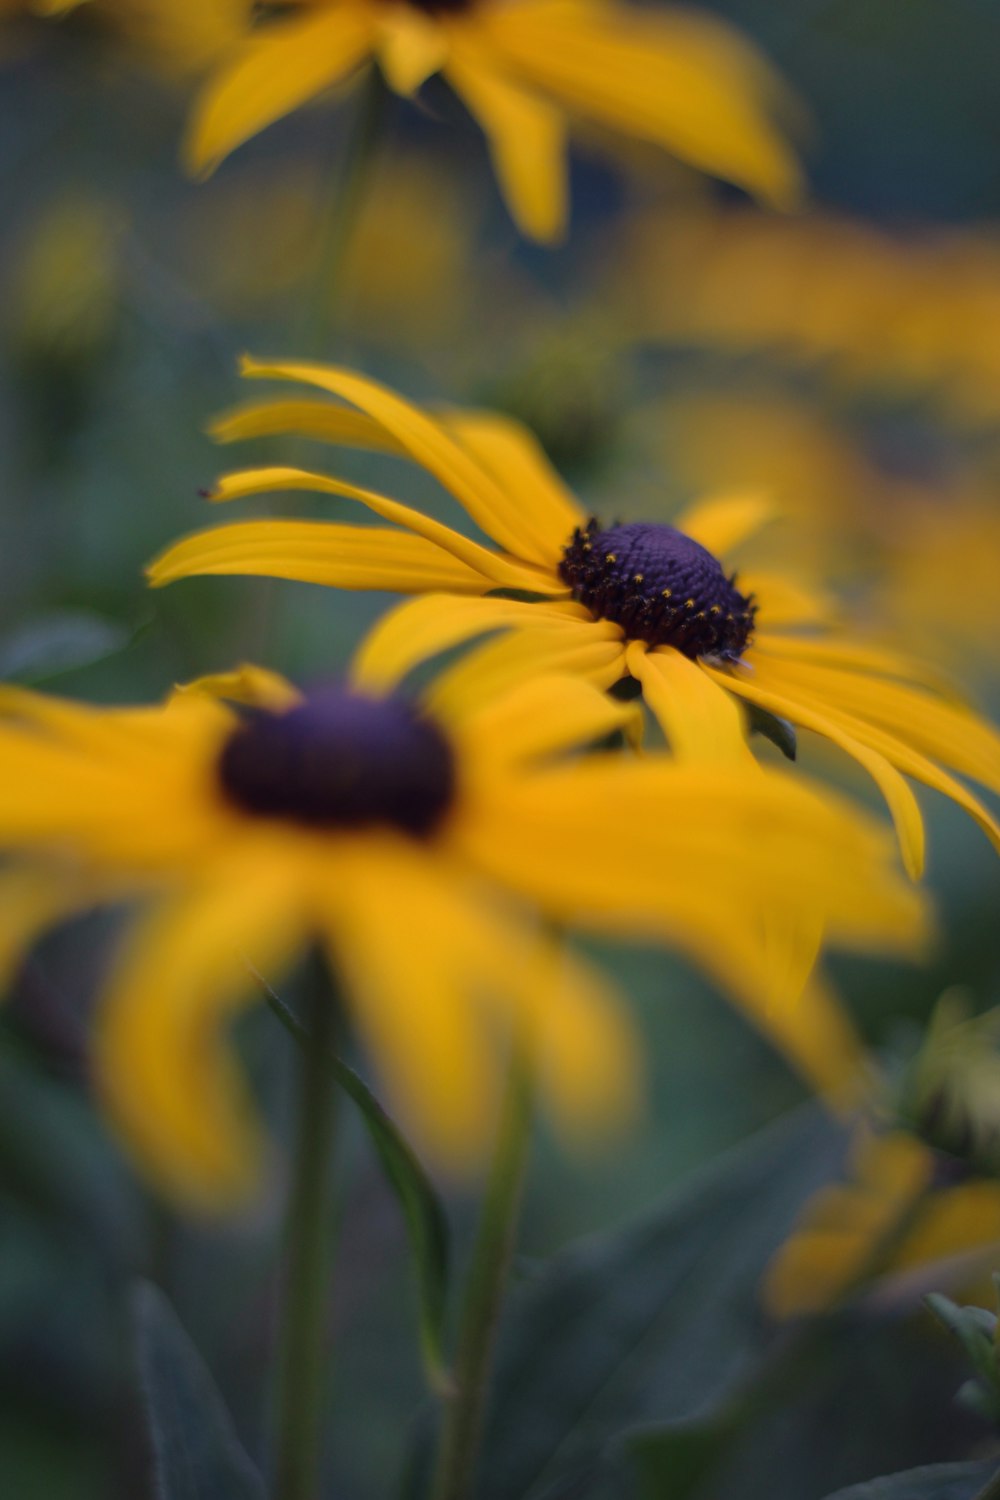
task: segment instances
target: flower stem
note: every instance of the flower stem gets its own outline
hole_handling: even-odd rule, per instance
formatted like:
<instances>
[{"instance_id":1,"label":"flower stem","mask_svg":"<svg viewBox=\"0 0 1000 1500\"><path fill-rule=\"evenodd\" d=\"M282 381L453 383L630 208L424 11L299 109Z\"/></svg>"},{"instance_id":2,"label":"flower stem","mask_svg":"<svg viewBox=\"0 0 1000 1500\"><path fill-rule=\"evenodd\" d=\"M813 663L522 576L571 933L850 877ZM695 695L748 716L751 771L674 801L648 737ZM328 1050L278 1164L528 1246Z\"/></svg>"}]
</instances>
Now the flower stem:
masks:
<instances>
[{"instance_id":1,"label":"flower stem","mask_svg":"<svg viewBox=\"0 0 1000 1500\"><path fill-rule=\"evenodd\" d=\"M335 1033L335 1003L318 978L311 986L308 1042L300 1051L300 1086L293 1176L287 1219L287 1262L278 1378L276 1500L315 1500L321 1454L331 1227L328 1188L336 1091L328 1060Z\"/></svg>"},{"instance_id":2,"label":"flower stem","mask_svg":"<svg viewBox=\"0 0 1000 1500\"><path fill-rule=\"evenodd\" d=\"M471 1494L491 1372L499 1315L513 1252L530 1136L530 1092L524 1068L518 1058L512 1059L494 1152L464 1294L453 1377L454 1390L446 1399L432 1495L433 1500L467 1500Z\"/></svg>"},{"instance_id":3,"label":"flower stem","mask_svg":"<svg viewBox=\"0 0 1000 1500\"><path fill-rule=\"evenodd\" d=\"M310 286L302 298L295 324L293 342L296 357L322 356L330 334L345 314L344 269L364 202L368 181L379 145L387 109L388 92L374 64L361 86L351 130L342 155L339 184L325 190L322 215L317 228L315 255Z\"/></svg>"}]
</instances>

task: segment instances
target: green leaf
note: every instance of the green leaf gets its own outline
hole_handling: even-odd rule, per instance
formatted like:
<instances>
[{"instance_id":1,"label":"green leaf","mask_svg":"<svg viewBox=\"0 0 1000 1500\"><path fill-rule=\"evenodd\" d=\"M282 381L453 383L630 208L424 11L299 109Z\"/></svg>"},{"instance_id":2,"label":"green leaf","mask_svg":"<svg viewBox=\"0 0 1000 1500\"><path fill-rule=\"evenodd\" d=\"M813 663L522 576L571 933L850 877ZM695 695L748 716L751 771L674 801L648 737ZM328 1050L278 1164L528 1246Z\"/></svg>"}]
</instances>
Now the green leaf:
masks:
<instances>
[{"instance_id":1,"label":"green leaf","mask_svg":"<svg viewBox=\"0 0 1000 1500\"><path fill-rule=\"evenodd\" d=\"M120 623L90 611L52 611L30 619L0 641L0 678L36 683L69 671L94 664L126 648L133 640L133 631Z\"/></svg>"},{"instance_id":2,"label":"green leaf","mask_svg":"<svg viewBox=\"0 0 1000 1500\"><path fill-rule=\"evenodd\" d=\"M941 1294L931 1293L925 1299L927 1304L945 1326L959 1339L976 1370L991 1387L996 1388L1000 1379L995 1341L996 1337L997 1317L985 1309L975 1306L960 1306Z\"/></svg>"},{"instance_id":3,"label":"green leaf","mask_svg":"<svg viewBox=\"0 0 1000 1500\"><path fill-rule=\"evenodd\" d=\"M498 1368L494 1404L480 1476L480 1500L540 1500L547 1496L623 1494L622 1482L610 1474L607 1490L594 1478L610 1447L631 1428L656 1422L686 1422L721 1404L738 1389L770 1336L756 1304L760 1276L809 1192L834 1171L843 1149L843 1133L816 1109L797 1113L733 1152L630 1227L570 1246L512 1302ZM687 1462L696 1469L705 1450L697 1435L687 1444Z\"/></svg>"},{"instance_id":4,"label":"green leaf","mask_svg":"<svg viewBox=\"0 0 1000 1500\"><path fill-rule=\"evenodd\" d=\"M157 1500L265 1500L264 1484L238 1440L229 1415L205 1365L163 1294L151 1283L140 1281L133 1288L131 1300L138 1361L155 1463Z\"/></svg>"},{"instance_id":5,"label":"green leaf","mask_svg":"<svg viewBox=\"0 0 1000 1500\"><path fill-rule=\"evenodd\" d=\"M685 1500L706 1492L707 1483L741 1427L742 1407L726 1407L703 1418L684 1423L666 1424L636 1433L627 1442L638 1469L642 1493L660 1500Z\"/></svg>"},{"instance_id":6,"label":"green leaf","mask_svg":"<svg viewBox=\"0 0 1000 1500\"><path fill-rule=\"evenodd\" d=\"M873 1480L838 1491L825 1500L974 1500L996 1470L996 1463L962 1463L929 1466Z\"/></svg>"},{"instance_id":7,"label":"green leaf","mask_svg":"<svg viewBox=\"0 0 1000 1500\"><path fill-rule=\"evenodd\" d=\"M330 1064L337 1082L358 1108L388 1181L398 1200L404 1217L416 1267L418 1284L421 1344L429 1380L435 1389L445 1393L451 1387L443 1349L444 1320L446 1311L449 1267L449 1233L446 1215L429 1176L403 1135L361 1077L335 1053L330 1053ZM308 1031L291 1009L259 975L254 973L272 1010L301 1045L311 1045Z\"/></svg>"}]
</instances>

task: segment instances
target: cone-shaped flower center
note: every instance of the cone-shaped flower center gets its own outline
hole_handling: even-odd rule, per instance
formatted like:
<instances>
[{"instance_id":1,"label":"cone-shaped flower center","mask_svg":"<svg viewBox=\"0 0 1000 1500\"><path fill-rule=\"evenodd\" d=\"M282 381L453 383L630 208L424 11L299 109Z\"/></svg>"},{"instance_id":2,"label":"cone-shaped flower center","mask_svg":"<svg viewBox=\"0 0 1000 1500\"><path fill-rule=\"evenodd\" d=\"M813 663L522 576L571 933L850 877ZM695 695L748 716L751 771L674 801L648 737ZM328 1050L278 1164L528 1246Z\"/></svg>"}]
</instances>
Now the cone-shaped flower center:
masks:
<instances>
[{"instance_id":1,"label":"cone-shaped flower center","mask_svg":"<svg viewBox=\"0 0 1000 1500\"><path fill-rule=\"evenodd\" d=\"M735 587L735 574L727 577L715 557L697 542L672 527L658 523L631 523L602 530L594 518L583 528L578 528L565 551L558 571L578 599L596 616L619 623L629 638L644 640L653 645L669 644L693 659L707 654L733 661L741 656L752 634L756 607L751 596L745 596Z\"/></svg>"},{"instance_id":2,"label":"cone-shaped flower center","mask_svg":"<svg viewBox=\"0 0 1000 1500\"><path fill-rule=\"evenodd\" d=\"M226 798L245 812L321 828L355 829L373 825L390 825L418 838L428 836L436 829L453 801L456 768L451 748L439 730L402 700L368 698L336 686L319 691L284 712L256 711L235 730L224 746L217 768Z\"/></svg>"}]
</instances>

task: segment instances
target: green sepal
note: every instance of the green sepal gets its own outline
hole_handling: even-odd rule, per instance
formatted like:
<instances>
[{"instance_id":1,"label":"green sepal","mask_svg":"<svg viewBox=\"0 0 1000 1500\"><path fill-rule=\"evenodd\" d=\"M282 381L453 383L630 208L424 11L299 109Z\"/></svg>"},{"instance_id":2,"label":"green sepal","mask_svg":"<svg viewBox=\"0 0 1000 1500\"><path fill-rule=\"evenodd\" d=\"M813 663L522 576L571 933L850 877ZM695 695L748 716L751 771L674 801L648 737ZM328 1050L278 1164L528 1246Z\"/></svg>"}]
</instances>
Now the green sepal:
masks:
<instances>
[{"instance_id":1,"label":"green sepal","mask_svg":"<svg viewBox=\"0 0 1000 1500\"><path fill-rule=\"evenodd\" d=\"M766 738L777 747L786 758L793 762L797 760L797 734L794 725L789 721L753 703L744 702L743 706L746 711L750 730Z\"/></svg>"}]
</instances>

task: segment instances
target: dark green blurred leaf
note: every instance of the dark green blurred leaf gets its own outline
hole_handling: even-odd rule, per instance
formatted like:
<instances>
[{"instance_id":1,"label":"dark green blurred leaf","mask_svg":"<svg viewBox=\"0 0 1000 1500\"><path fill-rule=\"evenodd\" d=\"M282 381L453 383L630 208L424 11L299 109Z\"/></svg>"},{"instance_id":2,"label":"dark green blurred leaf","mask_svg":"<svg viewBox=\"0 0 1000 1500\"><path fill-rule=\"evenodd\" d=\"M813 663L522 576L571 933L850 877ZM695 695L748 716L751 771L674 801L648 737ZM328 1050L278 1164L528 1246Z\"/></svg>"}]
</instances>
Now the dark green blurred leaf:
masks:
<instances>
[{"instance_id":1,"label":"dark green blurred leaf","mask_svg":"<svg viewBox=\"0 0 1000 1500\"><path fill-rule=\"evenodd\" d=\"M741 1425L739 1409L725 1408L721 1412L682 1424L669 1424L637 1434L629 1440L628 1447L637 1464L642 1494L654 1500L686 1500L705 1492L704 1487Z\"/></svg>"},{"instance_id":2,"label":"dark green blurred leaf","mask_svg":"<svg viewBox=\"0 0 1000 1500\"><path fill-rule=\"evenodd\" d=\"M394 1123L360 1076L333 1052L330 1062L338 1084L357 1106L386 1176L403 1212L416 1267L419 1288L421 1341L430 1382L440 1390L449 1384L442 1344L447 1297L449 1254L449 1231L444 1209L426 1171ZM270 989L259 975L255 975L276 1015L302 1045L310 1045L309 1033L288 1005Z\"/></svg>"},{"instance_id":3,"label":"dark green blurred leaf","mask_svg":"<svg viewBox=\"0 0 1000 1500\"><path fill-rule=\"evenodd\" d=\"M132 1307L138 1360L155 1463L158 1500L266 1500L263 1482L237 1439L231 1419L205 1365L161 1291L150 1283L141 1281L133 1288Z\"/></svg>"},{"instance_id":4,"label":"dark green blurred leaf","mask_svg":"<svg viewBox=\"0 0 1000 1500\"><path fill-rule=\"evenodd\" d=\"M0 678L36 682L98 662L126 648L133 638L133 632L120 623L92 612L67 610L52 612L29 619L0 641Z\"/></svg>"},{"instance_id":5,"label":"dark green blurred leaf","mask_svg":"<svg viewBox=\"0 0 1000 1500\"><path fill-rule=\"evenodd\" d=\"M570 1246L522 1295L508 1322L496 1384L496 1397L481 1474L482 1500L542 1500L542 1496L622 1494L620 1477L597 1474L609 1444L635 1425L695 1418L734 1391L769 1338L756 1304L761 1273L811 1189L831 1172L843 1146L839 1129L814 1109L786 1118L700 1175L691 1185L624 1230ZM701 1457L698 1438L684 1439L689 1464L695 1468Z\"/></svg>"},{"instance_id":6,"label":"dark green blurred leaf","mask_svg":"<svg viewBox=\"0 0 1000 1500\"><path fill-rule=\"evenodd\" d=\"M984 1484L990 1479L995 1471L995 1464L968 1463L935 1465L880 1478L838 1491L826 1500L975 1500Z\"/></svg>"},{"instance_id":7,"label":"dark green blurred leaf","mask_svg":"<svg viewBox=\"0 0 1000 1500\"><path fill-rule=\"evenodd\" d=\"M926 1297L927 1304L945 1326L959 1339L979 1374L992 1385L996 1386L999 1375L995 1340L997 1323L996 1315L981 1307L958 1305L942 1294L932 1293Z\"/></svg>"}]
</instances>

